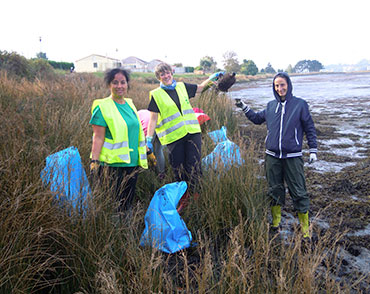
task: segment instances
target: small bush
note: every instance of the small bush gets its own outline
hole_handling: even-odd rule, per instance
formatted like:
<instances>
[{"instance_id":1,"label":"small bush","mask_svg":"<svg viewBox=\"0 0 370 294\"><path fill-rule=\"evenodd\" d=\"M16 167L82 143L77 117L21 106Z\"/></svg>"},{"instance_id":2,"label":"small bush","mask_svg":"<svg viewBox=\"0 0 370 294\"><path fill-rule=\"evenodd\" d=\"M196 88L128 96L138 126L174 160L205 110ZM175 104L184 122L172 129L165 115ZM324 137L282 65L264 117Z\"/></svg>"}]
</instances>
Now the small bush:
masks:
<instances>
[{"instance_id":1,"label":"small bush","mask_svg":"<svg viewBox=\"0 0 370 294\"><path fill-rule=\"evenodd\" d=\"M73 68L74 66L74 64L70 62L59 62L48 60L48 63L55 69L66 70L70 70L72 66Z\"/></svg>"},{"instance_id":2,"label":"small bush","mask_svg":"<svg viewBox=\"0 0 370 294\"><path fill-rule=\"evenodd\" d=\"M30 65L33 73L33 77L41 78L52 79L56 75L53 68L48 62L47 60L43 59L34 59L30 61Z\"/></svg>"},{"instance_id":3,"label":"small bush","mask_svg":"<svg viewBox=\"0 0 370 294\"><path fill-rule=\"evenodd\" d=\"M29 62L26 58L14 52L9 53L5 51L0 51L0 70L7 71L8 75L18 79L23 78L31 79L34 77L32 67Z\"/></svg>"}]
</instances>

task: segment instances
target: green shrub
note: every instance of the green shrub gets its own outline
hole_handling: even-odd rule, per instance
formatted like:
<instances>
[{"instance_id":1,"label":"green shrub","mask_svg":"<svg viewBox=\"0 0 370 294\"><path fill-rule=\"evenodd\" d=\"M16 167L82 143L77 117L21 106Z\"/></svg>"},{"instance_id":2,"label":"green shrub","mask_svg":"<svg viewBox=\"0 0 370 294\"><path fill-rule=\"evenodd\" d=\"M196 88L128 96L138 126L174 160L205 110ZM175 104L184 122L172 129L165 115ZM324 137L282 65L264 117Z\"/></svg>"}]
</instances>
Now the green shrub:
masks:
<instances>
[{"instance_id":1,"label":"green shrub","mask_svg":"<svg viewBox=\"0 0 370 294\"><path fill-rule=\"evenodd\" d=\"M29 62L26 58L14 52L9 53L9 52L4 51L0 51L0 70L3 70L7 72L9 76L20 78L24 78L31 79L33 78L33 72L32 67Z\"/></svg>"},{"instance_id":2,"label":"green shrub","mask_svg":"<svg viewBox=\"0 0 370 294\"><path fill-rule=\"evenodd\" d=\"M48 60L48 63L55 69L68 70L68 71L72 68L70 67L74 67L74 64L70 62L59 62Z\"/></svg>"},{"instance_id":3,"label":"green shrub","mask_svg":"<svg viewBox=\"0 0 370 294\"><path fill-rule=\"evenodd\" d=\"M46 59L33 59L29 61L31 68L32 68L33 76L39 78L43 78L50 79L54 77L55 75L54 69L53 68Z\"/></svg>"}]
</instances>

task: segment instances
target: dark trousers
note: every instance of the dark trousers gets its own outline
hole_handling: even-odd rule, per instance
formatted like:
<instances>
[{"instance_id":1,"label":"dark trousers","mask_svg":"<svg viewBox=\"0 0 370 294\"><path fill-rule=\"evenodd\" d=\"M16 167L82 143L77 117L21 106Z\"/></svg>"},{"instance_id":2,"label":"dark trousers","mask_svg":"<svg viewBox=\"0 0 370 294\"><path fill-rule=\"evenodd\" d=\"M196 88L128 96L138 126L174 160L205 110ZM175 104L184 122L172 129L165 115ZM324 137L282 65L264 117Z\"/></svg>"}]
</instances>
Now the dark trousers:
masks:
<instances>
[{"instance_id":1,"label":"dark trousers","mask_svg":"<svg viewBox=\"0 0 370 294\"><path fill-rule=\"evenodd\" d=\"M269 188L268 194L271 199L271 205L279 205L283 206L285 203L285 188L284 181L287 184L289 193L292 198L294 208L299 212L304 213L309 210L309 197L307 193L304 172L304 163L302 157L298 157L282 159L276 158L266 154L265 162L266 176Z\"/></svg>"},{"instance_id":2,"label":"dark trousers","mask_svg":"<svg viewBox=\"0 0 370 294\"><path fill-rule=\"evenodd\" d=\"M186 181L188 185L190 192L194 192L196 190L201 174L201 136L200 132L195 134L188 134L184 137L172 143L167 145L169 153L169 160L173 170L176 181Z\"/></svg>"},{"instance_id":3,"label":"dark trousers","mask_svg":"<svg viewBox=\"0 0 370 294\"><path fill-rule=\"evenodd\" d=\"M100 166L98 172L98 182L101 187L106 191L113 196L113 199L118 202L118 211L120 212L125 211L131 208L133 200L135 193L138 174L138 167L120 167Z\"/></svg>"}]
</instances>

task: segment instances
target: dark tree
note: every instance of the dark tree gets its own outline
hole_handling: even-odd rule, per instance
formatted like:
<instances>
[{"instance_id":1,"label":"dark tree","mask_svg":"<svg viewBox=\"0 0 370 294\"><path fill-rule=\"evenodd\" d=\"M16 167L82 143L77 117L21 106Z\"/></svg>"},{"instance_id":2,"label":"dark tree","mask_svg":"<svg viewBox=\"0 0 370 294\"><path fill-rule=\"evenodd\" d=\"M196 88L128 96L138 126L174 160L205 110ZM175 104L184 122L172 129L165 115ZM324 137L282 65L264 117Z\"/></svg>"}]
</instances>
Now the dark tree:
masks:
<instances>
[{"instance_id":1,"label":"dark tree","mask_svg":"<svg viewBox=\"0 0 370 294\"><path fill-rule=\"evenodd\" d=\"M47 60L48 59L46 53L42 52L40 52L36 54L36 57L40 59L44 59Z\"/></svg>"},{"instance_id":2,"label":"dark tree","mask_svg":"<svg viewBox=\"0 0 370 294\"><path fill-rule=\"evenodd\" d=\"M323 70L323 66L319 61L315 60L301 60L296 64L294 68L294 72L298 73L309 72L319 72L322 68Z\"/></svg>"},{"instance_id":3,"label":"dark tree","mask_svg":"<svg viewBox=\"0 0 370 294\"><path fill-rule=\"evenodd\" d=\"M267 73L271 73L272 74L276 73L276 70L272 67L270 63L269 62L266 68L265 69L266 74Z\"/></svg>"},{"instance_id":4,"label":"dark tree","mask_svg":"<svg viewBox=\"0 0 370 294\"><path fill-rule=\"evenodd\" d=\"M217 62L213 59L215 58L208 56L204 56L200 61L200 66L203 70L207 72L211 72L215 71L217 64Z\"/></svg>"},{"instance_id":5,"label":"dark tree","mask_svg":"<svg viewBox=\"0 0 370 294\"><path fill-rule=\"evenodd\" d=\"M241 73L245 74L246 75L253 75L253 76L257 74L258 72L258 68L255 63L251 60L248 60L244 59L240 69Z\"/></svg>"}]
</instances>

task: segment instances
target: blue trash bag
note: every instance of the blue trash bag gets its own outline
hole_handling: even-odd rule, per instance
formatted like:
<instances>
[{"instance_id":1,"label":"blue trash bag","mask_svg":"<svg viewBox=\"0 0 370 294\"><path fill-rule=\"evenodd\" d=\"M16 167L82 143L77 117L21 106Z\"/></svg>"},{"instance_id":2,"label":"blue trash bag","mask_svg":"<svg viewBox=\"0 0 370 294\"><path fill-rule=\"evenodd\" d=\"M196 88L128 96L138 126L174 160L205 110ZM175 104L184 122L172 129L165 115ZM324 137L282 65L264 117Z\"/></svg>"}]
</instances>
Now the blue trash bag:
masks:
<instances>
[{"instance_id":1,"label":"blue trash bag","mask_svg":"<svg viewBox=\"0 0 370 294\"><path fill-rule=\"evenodd\" d=\"M224 126L222 126L220 130L216 130L211 132L208 132L208 134L210 137L214 142L216 144L220 143L224 141L228 140L227 135L227 128Z\"/></svg>"},{"instance_id":2,"label":"blue trash bag","mask_svg":"<svg viewBox=\"0 0 370 294\"><path fill-rule=\"evenodd\" d=\"M202 163L205 167L217 169L222 165L226 171L234 165L243 165L244 161L241 156L240 147L228 139L226 134L228 129L224 126L219 130L214 131L207 133L217 145L213 151L202 159Z\"/></svg>"},{"instance_id":3,"label":"blue trash bag","mask_svg":"<svg viewBox=\"0 0 370 294\"><path fill-rule=\"evenodd\" d=\"M140 240L140 246L151 246L161 251L168 253L174 253L190 246L192 241L192 237L191 233L187 228L184 222L176 210L177 204L187 189L187 183L184 181L167 184L156 191L152 199L145 215L145 227Z\"/></svg>"},{"instance_id":4,"label":"blue trash bag","mask_svg":"<svg viewBox=\"0 0 370 294\"><path fill-rule=\"evenodd\" d=\"M50 190L55 193L56 199L58 203L65 206L70 205L75 209L81 210L86 213L88 195L90 195L91 191L85 171L82 165L81 158L77 148L73 146L50 155L46 159L46 166L41 172L41 178L44 185L50 185Z\"/></svg>"}]
</instances>

